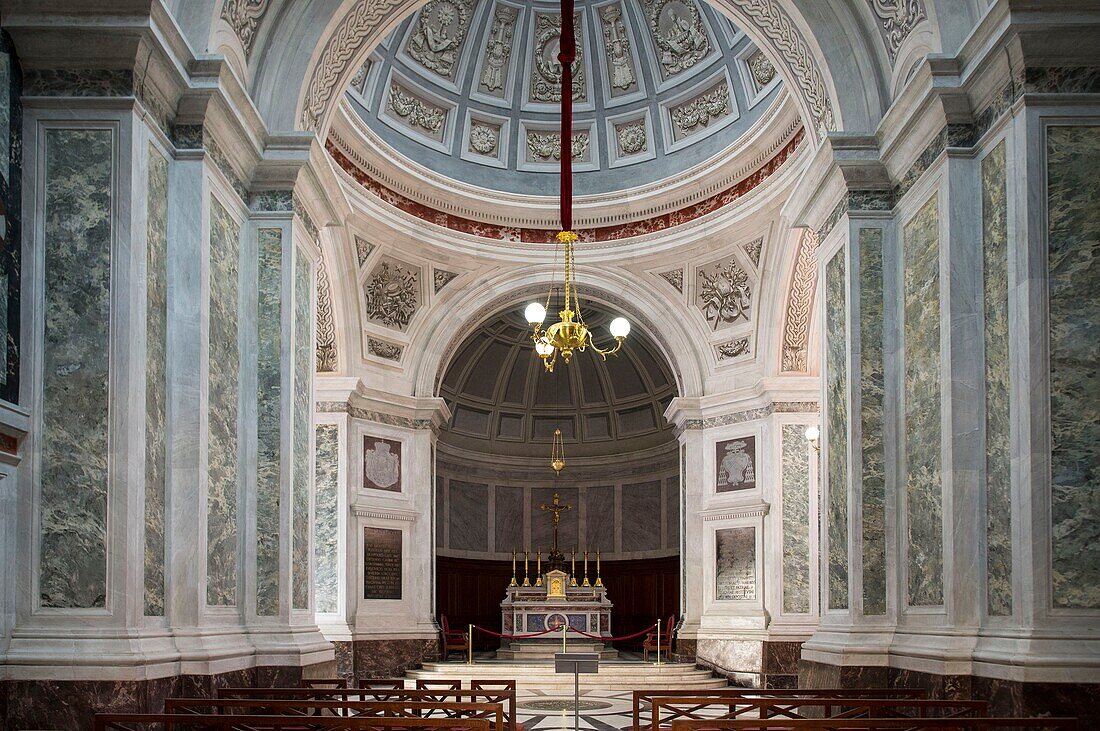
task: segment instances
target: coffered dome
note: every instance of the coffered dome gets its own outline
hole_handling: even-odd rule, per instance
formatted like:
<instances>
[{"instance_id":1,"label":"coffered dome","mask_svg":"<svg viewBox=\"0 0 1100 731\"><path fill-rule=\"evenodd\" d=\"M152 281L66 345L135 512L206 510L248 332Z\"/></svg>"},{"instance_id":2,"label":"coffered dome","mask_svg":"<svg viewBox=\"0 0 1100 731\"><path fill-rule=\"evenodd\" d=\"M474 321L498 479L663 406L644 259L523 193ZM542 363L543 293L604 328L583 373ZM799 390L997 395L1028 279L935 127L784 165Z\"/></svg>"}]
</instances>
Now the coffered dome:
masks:
<instances>
[{"instance_id":1,"label":"coffered dome","mask_svg":"<svg viewBox=\"0 0 1100 731\"><path fill-rule=\"evenodd\" d=\"M347 93L347 103L368 134L396 152L437 173L468 184L519 194L557 195L560 65L556 60L560 18L557 2L498 0L432 0L392 33L360 70ZM750 129L779 99L781 83L770 63L748 38L725 18L698 0L578 0L575 18L579 55L574 68L574 188L578 195L607 193L653 183L691 169L723 151Z\"/></svg>"},{"instance_id":2,"label":"coffered dome","mask_svg":"<svg viewBox=\"0 0 1100 731\"><path fill-rule=\"evenodd\" d=\"M529 329L519 312L508 311L479 326L461 346L442 379L441 393L454 415L441 438L449 445L489 454L540 457L547 457L555 428L562 430L568 456L616 455L665 445L675 437L662 413L676 394L675 380L656 346L637 328L631 332L621 352L605 361L592 351L575 354L569 366L559 362L553 374L547 374L533 350ZM584 305L585 320L599 343L611 344L607 326L612 316L598 307Z\"/></svg>"}]
</instances>

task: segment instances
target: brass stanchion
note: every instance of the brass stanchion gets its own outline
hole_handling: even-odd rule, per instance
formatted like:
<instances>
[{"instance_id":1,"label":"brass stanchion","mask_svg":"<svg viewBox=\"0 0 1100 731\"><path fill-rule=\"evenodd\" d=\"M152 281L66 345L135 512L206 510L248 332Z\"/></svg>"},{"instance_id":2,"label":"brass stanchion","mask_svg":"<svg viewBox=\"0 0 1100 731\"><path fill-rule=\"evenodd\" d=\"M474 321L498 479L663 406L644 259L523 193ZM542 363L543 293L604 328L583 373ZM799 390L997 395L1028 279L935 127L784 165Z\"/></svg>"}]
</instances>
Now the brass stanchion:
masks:
<instances>
[{"instance_id":1,"label":"brass stanchion","mask_svg":"<svg viewBox=\"0 0 1100 731\"><path fill-rule=\"evenodd\" d=\"M568 621L562 627L563 634L562 639L563 644L562 649L563 653L567 652L567 637Z\"/></svg>"},{"instance_id":2,"label":"brass stanchion","mask_svg":"<svg viewBox=\"0 0 1100 731\"><path fill-rule=\"evenodd\" d=\"M656 665L661 665L661 658L660 654L661 648L661 620L657 618L656 651Z\"/></svg>"},{"instance_id":3,"label":"brass stanchion","mask_svg":"<svg viewBox=\"0 0 1100 731\"><path fill-rule=\"evenodd\" d=\"M473 664L473 654L472 647L473 629L474 625L470 624L468 626L468 664L471 665Z\"/></svg>"}]
</instances>

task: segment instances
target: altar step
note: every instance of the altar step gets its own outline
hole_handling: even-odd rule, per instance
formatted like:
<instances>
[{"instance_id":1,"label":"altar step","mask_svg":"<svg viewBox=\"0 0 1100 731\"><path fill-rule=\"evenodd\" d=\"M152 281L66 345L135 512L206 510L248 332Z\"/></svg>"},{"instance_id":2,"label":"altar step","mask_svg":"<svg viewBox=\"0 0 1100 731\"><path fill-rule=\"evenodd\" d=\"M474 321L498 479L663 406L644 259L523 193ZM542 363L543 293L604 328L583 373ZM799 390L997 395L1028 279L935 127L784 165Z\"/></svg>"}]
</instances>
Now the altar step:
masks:
<instances>
[{"instance_id":1,"label":"altar step","mask_svg":"<svg viewBox=\"0 0 1100 731\"><path fill-rule=\"evenodd\" d=\"M530 641L511 642L508 646L502 646L496 653L496 658L500 660L513 661L523 663L540 662L552 665L555 653L562 652L561 640L551 641ZM568 641L567 650L571 652L597 653L601 660L613 660L619 658L619 652L601 642Z\"/></svg>"},{"instance_id":2,"label":"altar step","mask_svg":"<svg viewBox=\"0 0 1100 731\"><path fill-rule=\"evenodd\" d=\"M660 666L634 661L613 660L600 663L599 674L581 674L580 679L581 690L606 690L675 689L698 690L727 687L726 679L715 678L710 671L697 669L695 665L684 663L664 663ZM517 680L517 690L527 692L538 690L547 693L572 693L574 686L574 675L554 673L553 664L488 660L470 665L458 662L426 663L422 669L408 671L406 675L411 679L459 680L465 689L471 680L512 679Z\"/></svg>"}]
</instances>

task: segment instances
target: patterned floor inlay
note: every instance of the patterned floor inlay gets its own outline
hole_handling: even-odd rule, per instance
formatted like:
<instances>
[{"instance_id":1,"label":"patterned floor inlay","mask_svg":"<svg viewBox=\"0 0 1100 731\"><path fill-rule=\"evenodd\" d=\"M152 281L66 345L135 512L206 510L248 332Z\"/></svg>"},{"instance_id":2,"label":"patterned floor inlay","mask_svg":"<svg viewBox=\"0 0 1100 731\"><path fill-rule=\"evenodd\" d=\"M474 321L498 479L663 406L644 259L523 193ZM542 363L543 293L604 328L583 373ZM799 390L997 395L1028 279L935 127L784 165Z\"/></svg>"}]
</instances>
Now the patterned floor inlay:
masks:
<instances>
[{"instance_id":1,"label":"patterned floor inlay","mask_svg":"<svg viewBox=\"0 0 1100 731\"><path fill-rule=\"evenodd\" d=\"M579 727L584 731L618 731L632 726L632 691L587 690L581 692ZM553 695L540 691L520 692L517 697L517 716L519 721L523 722L525 731L537 730L550 731L555 729L570 730L574 728L574 699L556 691Z\"/></svg>"},{"instance_id":2,"label":"patterned floor inlay","mask_svg":"<svg viewBox=\"0 0 1100 731\"><path fill-rule=\"evenodd\" d=\"M599 701L587 700L581 700L575 703L572 699L550 699L546 700L536 700L519 703L519 709L526 709L546 711L562 711L573 712L578 709L583 712L611 708L613 704Z\"/></svg>"}]
</instances>

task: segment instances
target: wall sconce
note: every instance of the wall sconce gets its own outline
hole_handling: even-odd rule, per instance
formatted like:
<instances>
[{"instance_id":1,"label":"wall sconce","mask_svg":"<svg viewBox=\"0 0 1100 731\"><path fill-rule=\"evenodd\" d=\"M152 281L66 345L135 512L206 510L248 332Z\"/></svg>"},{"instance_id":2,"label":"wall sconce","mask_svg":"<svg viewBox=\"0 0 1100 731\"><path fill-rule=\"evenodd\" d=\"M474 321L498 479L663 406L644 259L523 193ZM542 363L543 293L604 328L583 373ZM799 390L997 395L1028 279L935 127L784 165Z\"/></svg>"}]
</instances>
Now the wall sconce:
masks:
<instances>
[{"instance_id":1,"label":"wall sconce","mask_svg":"<svg viewBox=\"0 0 1100 731\"><path fill-rule=\"evenodd\" d=\"M813 449L820 454L820 433L819 428L815 425L808 425L805 430L805 437Z\"/></svg>"}]
</instances>

